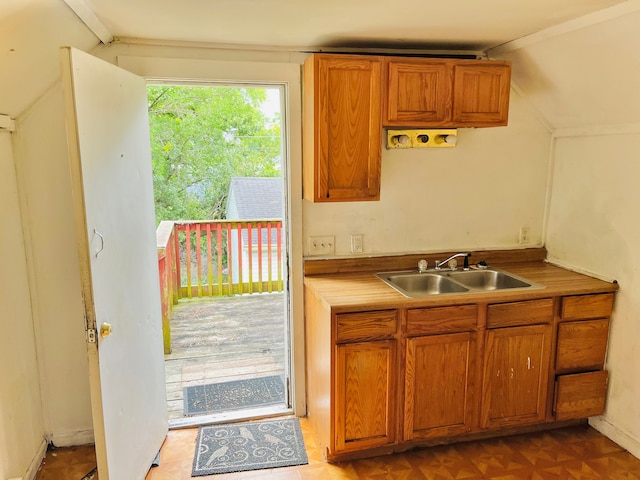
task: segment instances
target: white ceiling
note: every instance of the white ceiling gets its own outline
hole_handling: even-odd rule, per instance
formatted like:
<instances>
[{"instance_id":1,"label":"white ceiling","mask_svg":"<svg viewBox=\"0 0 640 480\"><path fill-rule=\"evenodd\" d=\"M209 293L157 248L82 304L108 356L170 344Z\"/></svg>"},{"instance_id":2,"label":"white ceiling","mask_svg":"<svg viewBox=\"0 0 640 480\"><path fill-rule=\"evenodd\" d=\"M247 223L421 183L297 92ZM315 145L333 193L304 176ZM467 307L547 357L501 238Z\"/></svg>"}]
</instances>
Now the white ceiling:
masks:
<instances>
[{"instance_id":1,"label":"white ceiling","mask_svg":"<svg viewBox=\"0 0 640 480\"><path fill-rule=\"evenodd\" d=\"M444 1L422 0L105 0L84 0L113 36L180 41L289 47L380 47L461 50L483 50L619 3L624 0L452 0ZM68 0L70 4L79 0Z\"/></svg>"},{"instance_id":2,"label":"white ceiling","mask_svg":"<svg viewBox=\"0 0 640 480\"><path fill-rule=\"evenodd\" d=\"M640 42L640 0L452 0L437 2L430 0L34 0L0 0L0 113L16 118L54 84L59 75L58 47L66 44L89 52L99 44L99 38L147 39L148 43L195 42L213 46L224 44L281 49L293 51L365 48L369 50L398 49L487 52L494 58L505 58L513 61L513 83L545 121L551 130L590 126L627 124L640 129L640 65L637 48Z\"/></svg>"}]
</instances>

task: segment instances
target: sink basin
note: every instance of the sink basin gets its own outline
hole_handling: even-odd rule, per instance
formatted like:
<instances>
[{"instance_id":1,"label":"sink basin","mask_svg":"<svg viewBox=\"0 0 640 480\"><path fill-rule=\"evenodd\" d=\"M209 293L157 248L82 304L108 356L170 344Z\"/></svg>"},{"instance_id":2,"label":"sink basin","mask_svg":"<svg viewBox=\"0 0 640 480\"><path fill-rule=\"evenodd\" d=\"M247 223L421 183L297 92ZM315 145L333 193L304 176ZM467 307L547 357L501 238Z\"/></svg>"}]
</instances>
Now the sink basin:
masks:
<instances>
[{"instance_id":1,"label":"sink basin","mask_svg":"<svg viewBox=\"0 0 640 480\"><path fill-rule=\"evenodd\" d=\"M430 270L424 273L420 273L416 271L401 271L376 273L377 277L399 292L408 297L418 298L435 295L450 294L480 293L512 289L539 289L544 287L512 274L496 269L486 270L451 271L441 270Z\"/></svg>"},{"instance_id":2,"label":"sink basin","mask_svg":"<svg viewBox=\"0 0 640 480\"><path fill-rule=\"evenodd\" d=\"M518 288L524 288L531 287L533 283L530 283L513 275L497 270L471 270L467 271L446 272L446 276L469 288L488 291L495 290Z\"/></svg>"},{"instance_id":3,"label":"sink basin","mask_svg":"<svg viewBox=\"0 0 640 480\"><path fill-rule=\"evenodd\" d=\"M382 274L377 274L378 277L403 294L410 297L418 297L439 294L468 292L467 288L443 275L427 273L407 272L389 272Z\"/></svg>"}]
</instances>

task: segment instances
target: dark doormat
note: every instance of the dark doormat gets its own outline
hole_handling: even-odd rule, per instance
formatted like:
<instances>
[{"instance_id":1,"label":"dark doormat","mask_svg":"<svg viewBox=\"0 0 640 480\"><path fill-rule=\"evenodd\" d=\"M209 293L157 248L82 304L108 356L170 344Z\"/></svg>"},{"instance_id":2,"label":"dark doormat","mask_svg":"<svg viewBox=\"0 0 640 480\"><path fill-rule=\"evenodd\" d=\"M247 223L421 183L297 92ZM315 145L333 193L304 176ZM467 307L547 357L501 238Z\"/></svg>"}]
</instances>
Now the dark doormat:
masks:
<instances>
[{"instance_id":1,"label":"dark doormat","mask_svg":"<svg viewBox=\"0 0 640 480\"><path fill-rule=\"evenodd\" d=\"M184 409L185 416L209 414L239 409L276 404L285 402L285 390L282 376L270 376L266 377L203 385L184 387L183 391Z\"/></svg>"},{"instance_id":2,"label":"dark doormat","mask_svg":"<svg viewBox=\"0 0 640 480\"><path fill-rule=\"evenodd\" d=\"M282 420L272 420L248 423L242 423L200 427L197 440L192 472L192 477L199 476L253 470L266 469L307 464L308 460L298 418L289 418Z\"/></svg>"}]
</instances>

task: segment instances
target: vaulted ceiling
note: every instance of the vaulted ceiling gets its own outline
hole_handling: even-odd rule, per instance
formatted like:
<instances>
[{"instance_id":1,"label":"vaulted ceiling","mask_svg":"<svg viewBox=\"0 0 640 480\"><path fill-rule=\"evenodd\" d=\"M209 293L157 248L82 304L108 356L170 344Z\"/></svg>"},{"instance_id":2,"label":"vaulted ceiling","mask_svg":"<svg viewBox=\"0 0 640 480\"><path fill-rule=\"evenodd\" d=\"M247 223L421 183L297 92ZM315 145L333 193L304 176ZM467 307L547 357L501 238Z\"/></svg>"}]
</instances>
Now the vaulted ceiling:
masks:
<instances>
[{"instance_id":1,"label":"vaulted ceiling","mask_svg":"<svg viewBox=\"0 0 640 480\"><path fill-rule=\"evenodd\" d=\"M131 37L217 43L303 47L353 46L418 47L423 48L483 50L616 4L622 0L540 0L515 2L511 0L452 0L448 1L420 0L195 0L182 1L167 0L85 0L90 7L113 35Z\"/></svg>"},{"instance_id":2,"label":"vaulted ceiling","mask_svg":"<svg viewBox=\"0 0 640 480\"><path fill-rule=\"evenodd\" d=\"M236 45L299 51L356 48L379 51L388 49L487 52L491 57L512 59L514 86L522 92L552 130L593 126L640 123L640 95L636 92L640 79L640 64L637 48L640 44L640 0L541 0L516 2L512 0L452 0L445 2L426 0L330 0L1 0L0 9L0 113L18 116L59 77L58 47L66 44L90 51L101 41L139 39L158 42L194 42L200 46Z\"/></svg>"}]
</instances>

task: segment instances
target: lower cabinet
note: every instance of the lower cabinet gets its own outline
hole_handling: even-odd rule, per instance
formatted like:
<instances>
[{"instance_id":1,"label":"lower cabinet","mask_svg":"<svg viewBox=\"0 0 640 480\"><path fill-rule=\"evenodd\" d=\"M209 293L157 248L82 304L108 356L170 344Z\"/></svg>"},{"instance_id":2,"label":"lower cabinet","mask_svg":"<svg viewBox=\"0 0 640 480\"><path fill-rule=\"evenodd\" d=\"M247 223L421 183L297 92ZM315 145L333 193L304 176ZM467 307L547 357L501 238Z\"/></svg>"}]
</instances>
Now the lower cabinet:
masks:
<instances>
[{"instance_id":1,"label":"lower cabinet","mask_svg":"<svg viewBox=\"0 0 640 480\"><path fill-rule=\"evenodd\" d=\"M529 424L543 422L546 415L547 387L548 383L550 349L552 330L551 325L533 325L520 327L503 328L487 330L486 340L485 363L483 378L481 417L481 427L490 428Z\"/></svg>"},{"instance_id":2,"label":"lower cabinet","mask_svg":"<svg viewBox=\"0 0 640 480\"><path fill-rule=\"evenodd\" d=\"M395 418L396 364L396 340L386 340L336 345L335 386L335 438L337 451L350 451L387 445L395 441L396 422Z\"/></svg>"},{"instance_id":3,"label":"lower cabinet","mask_svg":"<svg viewBox=\"0 0 640 480\"><path fill-rule=\"evenodd\" d=\"M555 362L555 379L554 412L556 421L585 418L602 414L605 408L608 375L607 371L603 370L608 339L610 317L613 305L613 294L597 294L562 297L557 336Z\"/></svg>"},{"instance_id":4,"label":"lower cabinet","mask_svg":"<svg viewBox=\"0 0 640 480\"><path fill-rule=\"evenodd\" d=\"M555 417L557 421L575 419L579 419L602 414L604 411L607 387L607 383L608 375L607 371L597 371L591 372L558 376L556 380L555 403Z\"/></svg>"},{"instance_id":5,"label":"lower cabinet","mask_svg":"<svg viewBox=\"0 0 640 480\"><path fill-rule=\"evenodd\" d=\"M336 312L316 295L305 295L305 314L307 319L308 415L318 436L318 444L331 461L408 448L411 444L431 443L506 428L563 421L586 418L604 411L607 386L607 372L603 370L613 293L536 299L502 303L425 306L420 305L394 309Z\"/></svg>"},{"instance_id":6,"label":"lower cabinet","mask_svg":"<svg viewBox=\"0 0 640 480\"><path fill-rule=\"evenodd\" d=\"M404 417L404 440L408 440L439 437L462 434L471 431L475 408L473 392L477 333L461 333L420 337L408 339L406 345Z\"/></svg>"}]
</instances>

